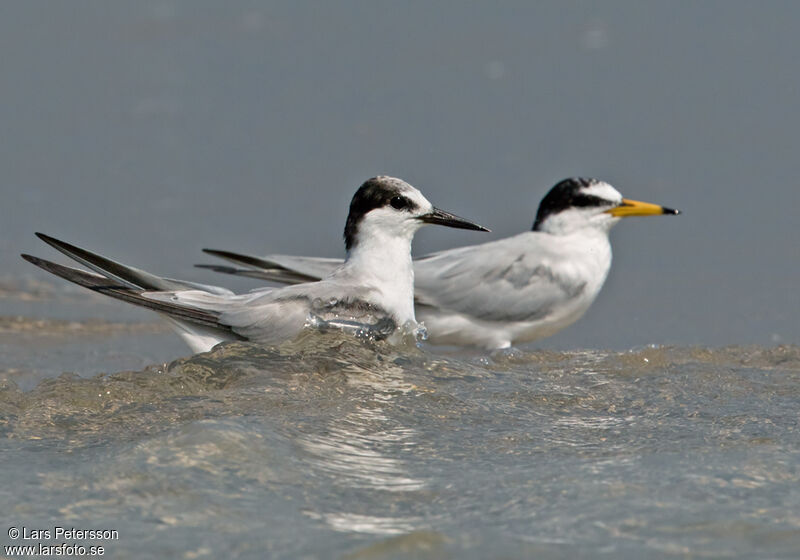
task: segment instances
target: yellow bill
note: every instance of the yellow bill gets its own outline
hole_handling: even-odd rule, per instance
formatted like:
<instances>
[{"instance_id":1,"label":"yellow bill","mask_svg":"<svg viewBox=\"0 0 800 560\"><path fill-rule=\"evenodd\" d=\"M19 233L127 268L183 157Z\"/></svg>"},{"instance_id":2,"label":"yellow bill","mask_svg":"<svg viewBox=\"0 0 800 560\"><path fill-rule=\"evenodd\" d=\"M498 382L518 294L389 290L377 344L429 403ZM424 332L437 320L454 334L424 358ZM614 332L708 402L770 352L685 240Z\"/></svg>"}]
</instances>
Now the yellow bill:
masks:
<instances>
[{"instance_id":1,"label":"yellow bill","mask_svg":"<svg viewBox=\"0 0 800 560\"><path fill-rule=\"evenodd\" d=\"M680 214L679 210L663 207L659 205L627 199L623 199L619 206L606 210L606 212L616 217L644 216L651 215L671 214L674 215Z\"/></svg>"}]
</instances>

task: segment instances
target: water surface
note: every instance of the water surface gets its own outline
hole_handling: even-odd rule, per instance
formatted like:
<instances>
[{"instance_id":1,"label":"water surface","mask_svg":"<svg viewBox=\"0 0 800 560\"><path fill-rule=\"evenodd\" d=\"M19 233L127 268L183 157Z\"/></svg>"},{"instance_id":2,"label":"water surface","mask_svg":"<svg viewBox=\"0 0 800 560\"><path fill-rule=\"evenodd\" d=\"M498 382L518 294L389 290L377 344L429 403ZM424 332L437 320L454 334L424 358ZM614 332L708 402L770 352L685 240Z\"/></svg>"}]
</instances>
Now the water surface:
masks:
<instances>
[{"instance_id":1,"label":"water surface","mask_svg":"<svg viewBox=\"0 0 800 560\"><path fill-rule=\"evenodd\" d=\"M282 346L266 348L244 343L222 345L210 353L132 371L84 376L70 373L44 379L25 391L19 389L37 372L6 371L0 394L0 454L4 462L0 506L13 523L30 527L63 524L117 529L121 539L106 544L114 557L273 558L487 558L643 558L791 558L800 550L800 436L796 403L800 397L800 347L649 347L626 351L528 351L489 357L459 351L446 356L424 349L365 343L340 335L308 333ZM65 325L39 325L39 351L48 349ZM151 336L145 326L127 326L125 340ZM6 321L5 330L25 330L21 321Z\"/></svg>"}]
</instances>

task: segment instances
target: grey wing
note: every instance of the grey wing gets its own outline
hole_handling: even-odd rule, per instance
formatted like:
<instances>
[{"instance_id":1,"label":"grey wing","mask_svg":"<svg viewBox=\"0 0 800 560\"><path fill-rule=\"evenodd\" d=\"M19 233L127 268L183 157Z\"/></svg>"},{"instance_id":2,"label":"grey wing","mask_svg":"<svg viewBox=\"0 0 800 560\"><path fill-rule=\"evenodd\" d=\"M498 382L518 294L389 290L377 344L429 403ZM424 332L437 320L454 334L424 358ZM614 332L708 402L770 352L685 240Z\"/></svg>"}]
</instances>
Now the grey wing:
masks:
<instances>
[{"instance_id":1,"label":"grey wing","mask_svg":"<svg viewBox=\"0 0 800 560\"><path fill-rule=\"evenodd\" d=\"M276 343L295 336L306 324L309 307L307 298L301 296L293 297L289 294L279 295L292 287L281 290L260 290L237 296L221 297L201 291L173 291L149 292L142 295L150 300L185 308L202 310L215 316L218 323L237 335L248 340L266 343Z\"/></svg>"},{"instance_id":2,"label":"grey wing","mask_svg":"<svg viewBox=\"0 0 800 560\"><path fill-rule=\"evenodd\" d=\"M247 294L222 299L199 292L162 292L148 295L161 301L169 301L196 308L212 311L218 315L219 322L229 326L233 332L250 340L265 343L276 343L294 336L307 326L339 328L349 326L369 326L375 324L385 325L386 311L370 302L372 291L331 280L327 280L275 289L255 290Z\"/></svg>"},{"instance_id":3,"label":"grey wing","mask_svg":"<svg viewBox=\"0 0 800 560\"><path fill-rule=\"evenodd\" d=\"M544 318L564 302L578 296L585 289L585 284L560 275L551 264L556 260L546 249L526 238L524 244L517 236L490 243L441 252L415 262L415 295L417 304L460 313L464 315L487 321L529 321Z\"/></svg>"},{"instance_id":4,"label":"grey wing","mask_svg":"<svg viewBox=\"0 0 800 560\"><path fill-rule=\"evenodd\" d=\"M316 281L327 277L343 263L342 259L307 257L284 255L269 255L261 257L219 250L203 249L207 253L225 259L246 268L239 268L211 265L196 265L202 268L207 268L224 273L258 278L281 283L292 284Z\"/></svg>"}]
</instances>

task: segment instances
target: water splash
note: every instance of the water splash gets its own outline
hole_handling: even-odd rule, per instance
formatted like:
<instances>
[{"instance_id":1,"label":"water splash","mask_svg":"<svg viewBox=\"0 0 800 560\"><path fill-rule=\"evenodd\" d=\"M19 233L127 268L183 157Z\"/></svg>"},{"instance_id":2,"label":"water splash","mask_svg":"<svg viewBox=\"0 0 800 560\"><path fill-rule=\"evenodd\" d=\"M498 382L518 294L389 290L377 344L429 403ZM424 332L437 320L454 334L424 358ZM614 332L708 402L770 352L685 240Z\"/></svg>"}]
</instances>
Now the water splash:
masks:
<instances>
[{"instance_id":1,"label":"water splash","mask_svg":"<svg viewBox=\"0 0 800 560\"><path fill-rule=\"evenodd\" d=\"M574 557L601 554L627 557L685 554L748 558L768 551L772 557L791 556L800 540L797 405L800 400L800 349L794 346L709 348L648 347L629 351L520 352L486 358L472 354L435 355L411 343L399 346L332 333L308 333L279 346L264 347L243 343L224 344L212 352L141 370L85 377L67 373L23 392L7 378L0 385L0 434L8 486L0 491L0 505L22 520L59 518L78 525L120 518L131 541L146 542L153 523L170 529L171 537L217 556L238 542L282 556L362 554L379 559L426 543L432 534L436 555L523 556L568 551ZM21 510L17 489L36 486L41 491L27 497ZM118 549L133 555L133 543ZM213 525L215 540L205 538Z\"/></svg>"}]
</instances>

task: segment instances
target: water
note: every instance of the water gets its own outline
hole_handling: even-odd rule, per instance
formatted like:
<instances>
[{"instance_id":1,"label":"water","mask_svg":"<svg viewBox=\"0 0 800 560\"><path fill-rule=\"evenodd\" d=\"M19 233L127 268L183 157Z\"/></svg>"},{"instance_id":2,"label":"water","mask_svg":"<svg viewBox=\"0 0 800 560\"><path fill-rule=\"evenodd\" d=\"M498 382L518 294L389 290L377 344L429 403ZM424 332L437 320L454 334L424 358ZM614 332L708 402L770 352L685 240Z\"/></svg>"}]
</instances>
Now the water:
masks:
<instances>
[{"instance_id":1,"label":"water","mask_svg":"<svg viewBox=\"0 0 800 560\"><path fill-rule=\"evenodd\" d=\"M116 529L120 539L103 543L113 558L168 557L199 558L589 558L793 558L800 552L800 435L797 406L800 395L800 348L795 346L706 348L650 347L627 351L523 351L489 357L462 351L435 354L431 349L363 343L343 335L307 333L296 340L270 349L240 342L216 348L213 352L132 371L82 376L72 373L44 379L25 391L18 389L38 372L6 371L0 392L0 455L4 459L0 504L7 526ZM107 325L105 335L89 334L103 348L103 339L148 340L157 324ZM58 345L66 324L38 325L39 350L69 362L71 352ZM31 324L20 319L5 323L4 340L28 336ZM115 350L96 358L114 364Z\"/></svg>"}]
</instances>

